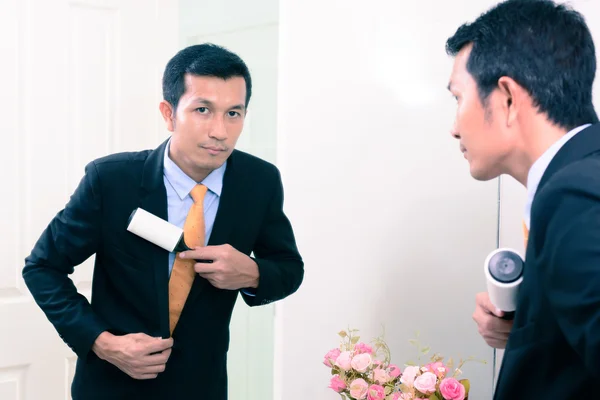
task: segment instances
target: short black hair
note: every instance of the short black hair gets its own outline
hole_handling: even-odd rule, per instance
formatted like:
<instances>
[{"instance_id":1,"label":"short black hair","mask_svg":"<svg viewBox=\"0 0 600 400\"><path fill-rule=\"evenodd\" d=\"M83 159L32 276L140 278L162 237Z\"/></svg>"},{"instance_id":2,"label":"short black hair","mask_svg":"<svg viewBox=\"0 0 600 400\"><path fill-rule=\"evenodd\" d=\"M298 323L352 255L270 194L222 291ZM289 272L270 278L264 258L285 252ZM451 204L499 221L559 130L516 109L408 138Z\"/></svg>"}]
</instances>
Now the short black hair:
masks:
<instances>
[{"instance_id":1,"label":"short black hair","mask_svg":"<svg viewBox=\"0 0 600 400\"><path fill-rule=\"evenodd\" d=\"M568 129L587 123L595 123L599 120L593 106L592 93L596 70L595 48L591 34L583 16L569 7L547 0L508 0L497 5L472 22L461 25L454 35L447 40L446 52L453 57L467 44L473 45L466 68L477 83L480 97L484 105L492 91L498 87L498 81L503 75L512 78L530 93L536 107L558 126Z\"/></svg>"},{"instance_id":2,"label":"short black hair","mask_svg":"<svg viewBox=\"0 0 600 400\"><path fill-rule=\"evenodd\" d=\"M234 77L243 77L246 84L246 93L245 106L247 107L250 101L252 89L252 85L250 73L248 67L239 56L223 47L210 43L206 43L190 46L179 51L167 64L163 75L162 86L164 100L168 102L176 109L180 99L186 90L184 77L187 73L196 76L207 76L221 78L225 80Z\"/></svg>"}]
</instances>

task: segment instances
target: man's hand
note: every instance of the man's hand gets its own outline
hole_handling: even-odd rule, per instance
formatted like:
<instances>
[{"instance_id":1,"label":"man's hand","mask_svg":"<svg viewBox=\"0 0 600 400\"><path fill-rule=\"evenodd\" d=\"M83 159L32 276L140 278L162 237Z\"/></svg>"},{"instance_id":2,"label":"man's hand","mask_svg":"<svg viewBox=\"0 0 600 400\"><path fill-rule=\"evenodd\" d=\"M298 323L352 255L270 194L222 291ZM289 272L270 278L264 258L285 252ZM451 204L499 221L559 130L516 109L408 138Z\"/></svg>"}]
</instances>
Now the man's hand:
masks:
<instances>
[{"instance_id":1,"label":"man's hand","mask_svg":"<svg viewBox=\"0 0 600 400\"><path fill-rule=\"evenodd\" d=\"M199 275L206 279L214 286L221 289L235 290L245 288L257 288L259 280L259 273L257 264L248 256L238 251L230 245L213 246L198 247L193 250L180 253L179 257L183 258L199 260L209 260L213 263L196 263L194 268Z\"/></svg>"},{"instance_id":2,"label":"man's hand","mask_svg":"<svg viewBox=\"0 0 600 400\"><path fill-rule=\"evenodd\" d=\"M164 339L152 337L142 333L130 334L122 336L117 336L113 335L108 332L103 332L96 340L92 348L99 358L109 362L114 365L134 379L152 379L156 378L158 374L164 371L166 363L171 353L171 348L173 344L173 338Z\"/></svg>"},{"instance_id":3,"label":"man's hand","mask_svg":"<svg viewBox=\"0 0 600 400\"><path fill-rule=\"evenodd\" d=\"M476 307L472 317L477 324L479 332L488 345L495 348L502 349L506 346L511 329L514 321L501 319L504 313L496 308L491 302L487 292L483 292L476 295Z\"/></svg>"}]
</instances>

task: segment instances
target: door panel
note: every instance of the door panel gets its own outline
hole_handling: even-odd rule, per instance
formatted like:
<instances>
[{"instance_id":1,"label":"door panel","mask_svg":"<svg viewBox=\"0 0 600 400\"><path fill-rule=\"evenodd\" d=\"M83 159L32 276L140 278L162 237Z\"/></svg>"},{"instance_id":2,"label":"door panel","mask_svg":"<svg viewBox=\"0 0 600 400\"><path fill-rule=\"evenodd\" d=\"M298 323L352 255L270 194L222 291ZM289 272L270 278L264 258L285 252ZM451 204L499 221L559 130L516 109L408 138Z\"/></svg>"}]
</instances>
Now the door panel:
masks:
<instances>
[{"instance_id":1,"label":"door panel","mask_svg":"<svg viewBox=\"0 0 600 400\"><path fill-rule=\"evenodd\" d=\"M30 296L21 278L24 259L49 221L66 203L82 176L84 165L93 159L113 152L154 147L166 137L158 110L162 69L177 49L177 0L104 0L67 1L63 0L3 0L0 6L0 46L6 62L0 63L0 107L5 117L2 131L3 155L0 159L0 167L4 174L0 207L1 232L0 251L0 316L0 400L68 399L76 356L62 341ZM93 257L78 267L72 277L81 293L89 297Z\"/></svg>"}]
</instances>

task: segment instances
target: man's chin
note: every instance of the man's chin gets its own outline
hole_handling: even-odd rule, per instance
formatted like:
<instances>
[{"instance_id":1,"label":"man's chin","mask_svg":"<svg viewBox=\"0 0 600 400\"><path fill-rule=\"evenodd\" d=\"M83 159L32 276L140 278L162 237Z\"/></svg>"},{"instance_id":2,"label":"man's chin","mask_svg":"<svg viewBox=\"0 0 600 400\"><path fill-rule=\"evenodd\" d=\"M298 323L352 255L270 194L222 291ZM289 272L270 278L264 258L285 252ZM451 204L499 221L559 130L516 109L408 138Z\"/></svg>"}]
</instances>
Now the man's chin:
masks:
<instances>
[{"instance_id":1,"label":"man's chin","mask_svg":"<svg viewBox=\"0 0 600 400\"><path fill-rule=\"evenodd\" d=\"M204 163L202 163L205 169L212 170L210 171L215 170L221 167L226 162L227 158L228 157L224 157L224 155L222 155L218 157L214 157L211 159L207 160L206 159Z\"/></svg>"},{"instance_id":2,"label":"man's chin","mask_svg":"<svg viewBox=\"0 0 600 400\"><path fill-rule=\"evenodd\" d=\"M487 181L492 180L498 177L500 175L499 174L492 172L494 171L480 169L472 167L470 167L470 173L472 177L473 178L478 181Z\"/></svg>"}]
</instances>

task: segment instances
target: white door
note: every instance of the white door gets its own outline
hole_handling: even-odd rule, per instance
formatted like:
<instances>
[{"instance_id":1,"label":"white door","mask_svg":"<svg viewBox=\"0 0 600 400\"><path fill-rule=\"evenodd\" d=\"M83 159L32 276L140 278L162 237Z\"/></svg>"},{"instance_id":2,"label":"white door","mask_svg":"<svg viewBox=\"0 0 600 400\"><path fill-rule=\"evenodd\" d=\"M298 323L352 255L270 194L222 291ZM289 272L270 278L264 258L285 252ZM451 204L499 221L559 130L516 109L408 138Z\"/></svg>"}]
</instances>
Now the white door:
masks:
<instances>
[{"instance_id":1,"label":"white door","mask_svg":"<svg viewBox=\"0 0 600 400\"><path fill-rule=\"evenodd\" d=\"M24 259L51 218L63 207L82 176L84 165L92 159L112 152L154 147L166 137L158 110L161 93L161 76L165 63L176 53L178 42L178 0L0 0L0 114L2 118L0 168L2 172L0 206L0 400L69 400L75 356L62 341L30 296L20 277ZM93 258L76 269L73 279L80 291L89 297Z\"/></svg>"}]
</instances>

